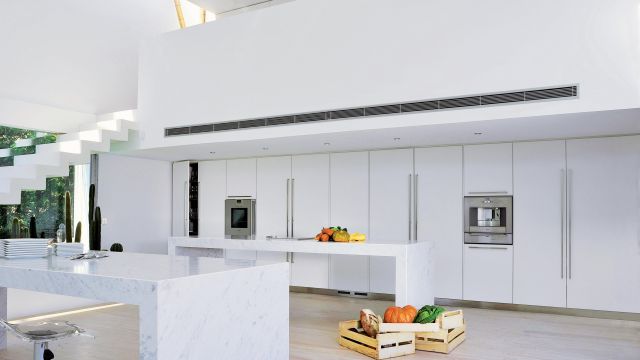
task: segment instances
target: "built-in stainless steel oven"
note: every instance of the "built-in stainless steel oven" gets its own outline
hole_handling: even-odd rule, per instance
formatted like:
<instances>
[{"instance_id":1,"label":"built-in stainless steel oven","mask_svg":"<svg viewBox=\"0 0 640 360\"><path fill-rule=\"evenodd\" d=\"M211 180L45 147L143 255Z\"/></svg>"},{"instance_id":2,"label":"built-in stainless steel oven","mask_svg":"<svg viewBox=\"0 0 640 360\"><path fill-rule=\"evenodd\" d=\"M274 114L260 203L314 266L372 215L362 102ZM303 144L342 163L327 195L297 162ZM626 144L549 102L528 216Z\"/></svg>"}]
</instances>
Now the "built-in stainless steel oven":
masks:
<instances>
[{"instance_id":1,"label":"built-in stainless steel oven","mask_svg":"<svg viewBox=\"0 0 640 360\"><path fill-rule=\"evenodd\" d=\"M256 200L249 198L230 198L225 200L225 236L240 239L252 239L255 235L255 206Z\"/></svg>"},{"instance_id":2,"label":"built-in stainless steel oven","mask_svg":"<svg viewBox=\"0 0 640 360\"><path fill-rule=\"evenodd\" d=\"M499 196L495 197L477 196L464 197L465 236L463 242L473 244L495 244L512 245L513 200L512 196Z\"/></svg>"}]
</instances>

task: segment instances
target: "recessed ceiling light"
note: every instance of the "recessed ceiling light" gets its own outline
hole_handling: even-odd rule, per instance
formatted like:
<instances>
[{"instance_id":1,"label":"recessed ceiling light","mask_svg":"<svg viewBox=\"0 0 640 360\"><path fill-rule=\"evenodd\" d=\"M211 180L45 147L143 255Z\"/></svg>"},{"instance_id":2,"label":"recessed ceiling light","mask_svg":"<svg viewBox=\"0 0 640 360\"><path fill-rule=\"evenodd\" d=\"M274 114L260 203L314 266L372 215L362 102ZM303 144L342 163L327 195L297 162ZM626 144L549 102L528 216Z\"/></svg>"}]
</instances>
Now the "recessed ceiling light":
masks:
<instances>
[{"instance_id":1,"label":"recessed ceiling light","mask_svg":"<svg viewBox=\"0 0 640 360\"><path fill-rule=\"evenodd\" d=\"M394 137L393 139L394 141L398 141L401 139L398 137Z\"/></svg>"},{"instance_id":2,"label":"recessed ceiling light","mask_svg":"<svg viewBox=\"0 0 640 360\"><path fill-rule=\"evenodd\" d=\"M484 133L480 132L474 132L474 135L481 135Z\"/></svg>"},{"instance_id":3,"label":"recessed ceiling light","mask_svg":"<svg viewBox=\"0 0 640 360\"><path fill-rule=\"evenodd\" d=\"M269 147L262 147L262 150L265 151L269 150Z\"/></svg>"},{"instance_id":4,"label":"recessed ceiling light","mask_svg":"<svg viewBox=\"0 0 640 360\"><path fill-rule=\"evenodd\" d=\"M326 146L330 146L332 144L330 142L326 142L322 145Z\"/></svg>"},{"instance_id":5,"label":"recessed ceiling light","mask_svg":"<svg viewBox=\"0 0 640 360\"><path fill-rule=\"evenodd\" d=\"M216 152L212 151L211 150L210 155L215 155L215 153Z\"/></svg>"}]
</instances>

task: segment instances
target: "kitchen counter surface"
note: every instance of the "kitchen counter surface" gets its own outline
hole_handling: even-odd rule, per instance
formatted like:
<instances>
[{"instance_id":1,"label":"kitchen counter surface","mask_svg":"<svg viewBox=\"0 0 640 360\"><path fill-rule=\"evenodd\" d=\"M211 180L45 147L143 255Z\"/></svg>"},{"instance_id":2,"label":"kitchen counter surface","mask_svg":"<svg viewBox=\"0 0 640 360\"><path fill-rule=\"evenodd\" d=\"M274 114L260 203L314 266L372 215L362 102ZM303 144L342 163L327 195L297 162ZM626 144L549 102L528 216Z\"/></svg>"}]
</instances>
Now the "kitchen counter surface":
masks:
<instances>
[{"instance_id":1,"label":"kitchen counter surface","mask_svg":"<svg viewBox=\"0 0 640 360\"><path fill-rule=\"evenodd\" d=\"M396 304L403 306L407 304L434 304L433 285L434 278L433 269L434 242L421 242L406 244L347 243L329 242L319 242L314 240L270 239L242 240L238 239L207 237L170 237L168 243L168 253L175 255L202 256L210 256L217 257L224 256L224 250L239 250L323 254L372 256L391 257L395 259L395 296Z\"/></svg>"},{"instance_id":2,"label":"kitchen counter surface","mask_svg":"<svg viewBox=\"0 0 640 360\"><path fill-rule=\"evenodd\" d=\"M293 252L328 254L353 255L384 256L394 257L412 250L416 250L432 246L431 242L425 242L406 244L380 244L365 242L351 242L347 243L333 242L321 242L314 240L276 239L264 239L246 240L225 238L205 237L171 237L169 240L169 253L172 254L176 247L193 248L216 248L232 250L247 250Z\"/></svg>"},{"instance_id":3,"label":"kitchen counter surface","mask_svg":"<svg viewBox=\"0 0 640 360\"><path fill-rule=\"evenodd\" d=\"M286 263L250 262L229 261L222 259L130 253L110 253L108 258L85 260L75 260L54 256L32 259L0 259L0 317L7 318L7 287L107 301L138 305L140 325L139 340L140 347L139 358L147 360L201 359L209 358L212 349L222 358L259 358L288 359L289 344L288 296L289 269ZM6 332L0 330L0 348L6 347ZM255 323L256 317L264 320Z\"/></svg>"}]
</instances>

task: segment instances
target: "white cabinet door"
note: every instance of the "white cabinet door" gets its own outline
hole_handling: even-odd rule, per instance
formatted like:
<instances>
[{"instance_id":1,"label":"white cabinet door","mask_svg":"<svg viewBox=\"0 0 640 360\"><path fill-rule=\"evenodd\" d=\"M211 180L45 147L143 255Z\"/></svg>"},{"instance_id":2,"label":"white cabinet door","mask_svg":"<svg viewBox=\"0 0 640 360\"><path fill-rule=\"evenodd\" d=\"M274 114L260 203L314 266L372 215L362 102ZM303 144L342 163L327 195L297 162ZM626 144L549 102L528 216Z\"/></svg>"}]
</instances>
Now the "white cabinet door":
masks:
<instances>
[{"instance_id":1,"label":"white cabinet door","mask_svg":"<svg viewBox=\"0 0 640 360\"><path fill-rule=\"evenodd\" d=\"M499 144L494 144L472 145L464 146L464 184L465 194L470 195L505 195L512 194L512 143L501 143Z\"/></svg>"},{"instance_id":2,"label":"white cabinet door","mask_svg":"<svg viewBox=\"0 0 640 360\"><path fill-rule=\"evenodd\" d=\"M570 175L568 182L568 272L567 307L640 313L640 136L624 137L573 140L567 141L567 167Z\"/></svg>"},{"instance_id":3,"label":"white cabinet door","mask_svg":"<svg viewBox=\"0 0 640 360\"><path fill-rule=\"evenodd\" d=\"M370 152L370 234L369 243L385 243L406 244L410 242L412 224L411 220L412 208L413 149L400 149ZM377 293L395 293L395 265L393 259L373 256L370 260L370 291Z\"/></svg>"},{"instance_id":4,"label":"white cabinet door","mask_svg":"<svg viewBox=\"0 0 640 360\"><path fill-rule=\"evenodd\" d=\"M275 157L261 158L257 159L257 186L256 209L256 235L259 240L268 236L287 237L290 231L289 222L289 192L291 173L291 156L284 156L282 157ZM282 252L258 252L258 259L263 260L282 261L286 261L286 254Z\"/></svg>"},{"instance_id":5,"label":"white cabinet door","mask_svg":"<svg viewBox=\"0 0 640 360\"><path fill-rule=\"evenodd\" d=\"M173 162L172 197L172 236L188 236L188 194L190 169L188 160L183 162Z\"/></svg>"},{"instance_id":6,"label":"white cabinet door","mask_svg":"<svg viewBox=\"0 0 640 360\"><path fill-rule=\"evenodd\" d=\"M464 247L464 285L463 296L464 300L482 301L504 303L512 303L513 246L500 245L474 245L466 244Z\"/></svg>"},{"instance_id":7,"label":"white cabinet door","mask_svg":"<svg viewBox=\"0 0 640 360\"><path fill-rule=\"evenodd\" d=\"M246 159L227 160L227 196L232 197L247 197L256 198L256 158Z\"/></svg>"},{"instance_id":8,"label":"white cabinet door","mask_svg":"<svg viewBox=\"0 0 640 360\"><path fill-rule=\"evenodd\" d=\"M417 241L433 241L435 245L435 296L439 298L462 299L462 272L463 232L462 147L457 145L452 147L415 148L415 170L417 209L416 217L417 221Z\"/></svg>"},{"instance_id":9,"label":"white cabinet door","mask_svg":"<svg viewBox=\"0 0 640 360\"><path fill-rule=\"evenodd\" d=\"M200 236L220 237L224 237L225 227L225 211L226 189L226 161L220 160L218 161L203 161L198 163L199 193L199 199L200 215L199 220L200 232Z\"/></svg>"},{"instance_id":10,"label":"white cabinet door","mask_svg":"<svg viewBox=\"0 0 640 360\"><path fill-rule=\"evenodd\" d=\"M566 307L566 287L564 225L565 167L565 141L543 141L519 143L514 144L514 237L514 303L530 305Z\"/></svg>"},{"instance_id":11,"label":"white cabinet door","mask_svg":"<svg viewBox=\"0 0 640 360\"><path fill-rule=\"evenodd\" d=\"M369 209L369 152L354 152L352 153L341 153L331 154L330 161L330 172L331 176L330 183L331 196L330 209L330 222L332 226L340 226L348 228L350 233L359 232L368 235L369 219L368 213ZM333 289L346 291L369 292L369 256L330 255L330 273L329 286Z\"/></svg>"},{"instance_id":12,"label":"white cabinet door","mask_svg":"<svg viewBox=\"0 0 640 360\"><path fill-rule=\"evenodd\" d=\"M313 238L323 227L329 225L329 154L324 154L294 156L292 160L292 214L293 232L292 236ZM328 255L322 254L309 254L298 253L293 254L291 275L292 279L292 285L297 286L320 288L328 288L328 282L329 264Z\"/></svg>"}]
</instances>

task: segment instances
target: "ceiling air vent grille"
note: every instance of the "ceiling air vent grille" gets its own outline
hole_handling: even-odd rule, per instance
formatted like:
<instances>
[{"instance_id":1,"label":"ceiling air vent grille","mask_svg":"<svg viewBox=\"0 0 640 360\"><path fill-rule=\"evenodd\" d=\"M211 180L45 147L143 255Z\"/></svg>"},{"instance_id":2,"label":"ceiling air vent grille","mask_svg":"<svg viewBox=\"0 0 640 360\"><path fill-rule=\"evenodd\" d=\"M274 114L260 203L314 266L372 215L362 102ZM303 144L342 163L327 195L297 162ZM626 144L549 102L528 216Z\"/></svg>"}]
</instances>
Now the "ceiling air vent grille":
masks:
<instances>
[{"instance_id":1,"label":"ceiling air vent grille","mask_svg":"<svg viewBox=\"0 0 640 360\"><path fill-rule=\"evenodd\" d=\"M247 120L241 121L239 123L239 128L242 129L267 126L266 125L266 119L255 119L251 120Z\"/></svg>"},{"instance_id":2,"label":"ceiling air vent grille","mask_svg":"<svg viewBox=\"0 0 640 360\"><path fill-rule=\"evenodd\" d=\"M295 121L296 123L309 122L326 120L328 116L328 112L319 112L315 113L309 113L305 114L295 115Z\"/></svg>"},{"instance_id":3,"label":"ceiling air vent grille","mask_svg":"<svg viewBox=\"0 0 640 360\"><path fill-rule=\"evenodd\" d=\"M365 115L368 116L384 115L391 114L399 113L401 112L401 108L400 104L396 104L398 105L388 105L369 107L365 108Z\"/></svg>"},{"instance_id":4,"label":"ceiling air vent grille","mask_svg":"<svg viewBox=\"0 0 640 360\"><path fill-rule=\"evenodd\" d=\"M290 124L294 122L294 116L283 116L279 117L267 118L266 121L267 126Z\"/></svg>"},{"instance_id":5,"label":"ceiling air vent grille","mask_svg":"<svg viewBox=\"0 0 640 360\"><path fill-rule=\"evenodd\" d=\"M348 109L332 111L330 113L330 118L333 119L338 119L349 118L360 117L364 116L364 108L351 108L353 109Z\"/></svg>"},{"instance_id":6,"label":"ceiling air vent grille","mask_svg":"<svg viewBox=\"0 0 640 360\"><path fill-rule=\"evenodd\" d=\"M318 112L287 115L265 118L249 119L222 123L200 124L192 126L165 128L165 137L244 129L321 121L358 118L385 115L403 114L421 112L451 110L459 108L480 107L504 104L504 105L546 100L578 98L578 85L567 86L523 90L450 98L433 99L429 100L343 109L338 109Z\"/></svg>"},{"instance_id":7,"label":"ceiling air vent grille","mask_svg":"<svg viewBox=\"0 0 640 360\"><path fill-rule=\"evenodd\" d=\"M435 101L427 101L401 104L401 111L404 112L429 111L432 110L436 110L440 107L438 107L438 102L437 100Z\"/></svg>"}]
</instances>

